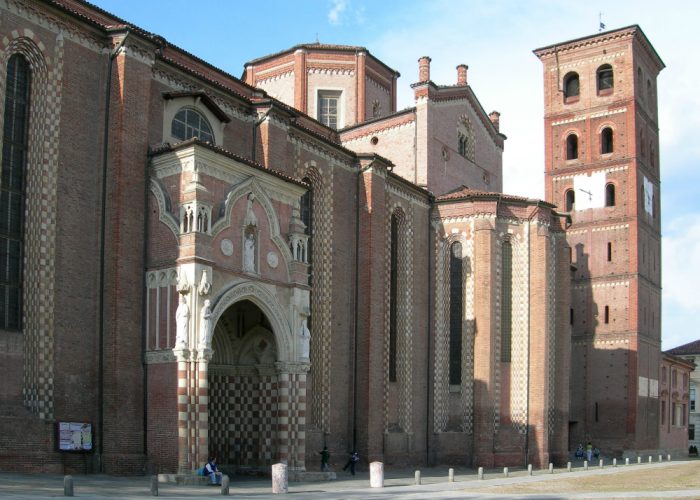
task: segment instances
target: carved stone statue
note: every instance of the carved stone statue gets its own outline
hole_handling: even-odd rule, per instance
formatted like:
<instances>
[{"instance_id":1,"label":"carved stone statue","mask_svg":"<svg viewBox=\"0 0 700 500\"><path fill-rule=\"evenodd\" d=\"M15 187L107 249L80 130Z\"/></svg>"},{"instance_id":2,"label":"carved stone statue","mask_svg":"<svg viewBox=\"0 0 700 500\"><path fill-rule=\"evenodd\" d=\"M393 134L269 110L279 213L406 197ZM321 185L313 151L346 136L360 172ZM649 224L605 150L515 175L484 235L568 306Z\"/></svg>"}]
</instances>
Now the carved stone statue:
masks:
<instances>
[{"instance_id":1,"label":"carved stone statue","mask_svg":"<svg viewBox=\"0 0 700 500\"><path fill-rule=\"evenodd\" d=\"M176 317L177 331L175 344L175 348L187 348L189 325L190 312L184 295L180 295L179 305L176 311Z\"/></svg>"},{"instance_id":2,"label":"carved stone statue","mask_svg":"<svg viewBox=\"0 0 700 500\"><path fill-rule=\"evenodd\" d=\"M208 294L211 288L211 283L208 279L207 271L203 269L202 275L198 289L199 294L203 296Z\"/></svg>"},{"instance_id":3,"label":"carved stone statue","mask_svg":"<svg viewBox=\"0 0 700 500\"><path fill-rule=\"evenodd\" d=\"M310 351L310 341L311 337L310 332L307 325L307 319L304 319L301 324L300 333L299 332L301 349L300 350L300 357L303 359L309 359Z\"/></svg>"},{"instance_id":4,"label":"carved stone statue","mask_svg":"<svg viewBox=\"0 0 700 500\"><path fill-rule=\"evenodd\" d=\"M245 240L244 245L244 255L243 270L247 272L255 272L255 238L253 233L248 233Z\"/></svg>"},{"instance_id":5,"label":"carved stone statue","mask_svg":"<svg viewBox=\"0 0 700 500\"><path fill-rule=\"evenodd\" d=\"M211 348L212 337L210 320L212 313L210 304L210 300L206 299L204 302L200 315L200 339L198 349L202 350Z\"/></svg>"}]
</instances>

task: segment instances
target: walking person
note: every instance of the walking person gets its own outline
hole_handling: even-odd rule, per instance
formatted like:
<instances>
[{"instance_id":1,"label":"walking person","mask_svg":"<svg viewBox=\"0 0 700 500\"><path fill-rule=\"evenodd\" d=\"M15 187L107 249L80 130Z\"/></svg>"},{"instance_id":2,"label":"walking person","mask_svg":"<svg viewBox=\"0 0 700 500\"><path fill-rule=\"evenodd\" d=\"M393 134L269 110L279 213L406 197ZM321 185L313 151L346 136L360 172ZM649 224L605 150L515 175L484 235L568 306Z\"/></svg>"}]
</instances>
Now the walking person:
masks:
<instances>
[{"instance_id":1,"label":"walking person","mask_svg":"<svg viewBox=\"0 0 700 500\"><path fill-rule=\"evenodd\" d=\"M321 452L319 452L321 456L321 471L323 472L327 472L330 470L329 461L330 457L330 453L326 445Z\"/></svg>"},{"instance_id":2,"label":"walking person","mask_svg":"<svg viewBox=\"0 0 700 500\"><path fill-rule=\"evenodd\" d=\"M593 455L593 446L590 440L587 444L586 447L586 453L587 461L590 463L592 461Z\"/></svg>"},{"instance_id":3,"label":"walking person","mask_svg":"<svg viewBox=\"0 0 700 500\"><path fill-rule=\"evenodd\" d=\"M343 470L347 470L349 466L350 470L350 471L353 476L355 475L355 466L359 460L359 454L355 451L353 451L350 455L350 457L348 461L344 467L343 466Z\"/></svg>"},{"instance_id":4,"label":"walking person","mask_svg":"<svg viewBox=\"0 0 700 500\"><path fill-rule=\"evenodd\" d=\"M217 461L216 457L210 457L205 467L205 474L210 476L211 485L221 485L222 479L222 473L218 470Z\"/></svg>"}]
</instances>

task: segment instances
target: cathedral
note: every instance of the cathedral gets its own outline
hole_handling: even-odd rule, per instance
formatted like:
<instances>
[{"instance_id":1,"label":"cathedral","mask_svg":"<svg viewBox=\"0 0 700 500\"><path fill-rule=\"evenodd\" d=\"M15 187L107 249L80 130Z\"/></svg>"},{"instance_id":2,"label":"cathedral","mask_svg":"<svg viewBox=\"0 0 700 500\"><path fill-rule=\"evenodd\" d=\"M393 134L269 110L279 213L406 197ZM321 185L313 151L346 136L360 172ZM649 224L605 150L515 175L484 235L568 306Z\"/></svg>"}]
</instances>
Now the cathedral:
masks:
<instances>
[{"instance_id":1,"label":"cathedral","mask_svg":"<svg viewBox=\"0 0 700 500\"><path fill-rule=\"evenodd\" d=\"M318 467L324 445L337 457L357 449L364 463L379 460L389 465L536 466L566 462L575 443L592 439L610 454L659 448L660 286L659 170L656 77L664 65L638 25L536 49L544 70L546 201L503 194L502 156L506 140L496 111L486 113L468 82L468 66L459 63L453 83L432 82L429 57L418 58L413 107L397 110L397 72L362 46L303 44L247 62L239 79L153 34L81 0L0 0L0 122L3 132L0 215L0 469L122 474L191 473L215 455L226 472L268 472L273 463L286 462L292 478Z\"/></svg>"}]
</instances>

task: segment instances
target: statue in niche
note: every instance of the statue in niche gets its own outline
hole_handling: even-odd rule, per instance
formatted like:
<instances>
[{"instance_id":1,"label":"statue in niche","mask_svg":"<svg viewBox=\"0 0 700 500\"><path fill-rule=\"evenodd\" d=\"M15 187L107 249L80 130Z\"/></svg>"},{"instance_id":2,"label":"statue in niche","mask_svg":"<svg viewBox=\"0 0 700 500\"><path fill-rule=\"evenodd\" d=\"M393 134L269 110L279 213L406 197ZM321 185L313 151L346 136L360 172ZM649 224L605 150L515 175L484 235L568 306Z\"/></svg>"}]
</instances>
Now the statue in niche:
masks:
<instances>
[{"instance_id":1,"label":"statue in niche","mask_svg":"<svg viewBox=\"0 0 700 500\"><path fill-rule=\"evenodd\" d=\"M307 320L306 318L302 320L299 336L300 336L301 349L300 350L300 357L303 359L309 359L310 351L310 341L311 337L310 332L307 325Z\"/></svg>"},{"instance_id":2,"label":"statue in niche","mask_svg":"<svg viewBox=\"0 0 700 500\"><path fill-rule=\"evenodd\" d=\"M255 272L255 236L252 231L247 233L244 243L244 255L243 270L247 272Z\"/></svg>"},{"instance_id":3,"label":"statue in niche","mask_svg":"<svg viewBox=\"0 0 700 500\"><path fill-rule=\"evenodd\" d=\"M189 326L190 311L186 301L185 296L180 294L179 305L176 311L176 317L177 331L175 344L175 348L179 349L187 347Z\"/></svg>"},{"instance_id":4,"label":"statue in niche","mask_svg":"<svg viewBox=\"0 0 700 500\"><path fill-rule=\"evenodd\" d=\"M210 320L212 313L210 304L210 300L206 299L204 302L200 315L200 335L199 350L210 349L212 340Z\"/></svg>"},{"instance_id":5,"label":"statue in niche","mask_svg":"<svg viewBox=\"0 0 700 500\"><path fill-rule=\"evenodd\" d=\"M203 296L208 294L211 288L211 283L208 279L207 271L203 269L202 275L198 289L199 294Z\"/></svg>"}]
</instances>

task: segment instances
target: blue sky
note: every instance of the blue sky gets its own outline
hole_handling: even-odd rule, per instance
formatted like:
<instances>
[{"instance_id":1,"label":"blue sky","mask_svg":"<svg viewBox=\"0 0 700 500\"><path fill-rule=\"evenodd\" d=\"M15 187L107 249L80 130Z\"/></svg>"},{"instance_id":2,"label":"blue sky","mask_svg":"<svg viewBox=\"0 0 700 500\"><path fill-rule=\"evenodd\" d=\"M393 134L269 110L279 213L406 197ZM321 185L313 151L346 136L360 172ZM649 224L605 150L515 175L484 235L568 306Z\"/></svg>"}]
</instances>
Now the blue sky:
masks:
<instances>
[{"instance_id":1,"label":"blue sky","mask_svg":"<svg viewBox=\"0 0 700 500\"><path fill-rule=\"evenodd\" d=\"M426 55L432 58L431 79L440 85L456 82L456 64L469 64L469 81L486 111L501 111L501 131L507 135L504 157L504 189L507 193L542 198L544 189L542 68L532 49L598 32L599 13L608 30L639 23L667 66L659 76L659 108L662 222L663 282L662 346L665 350L700 338L694 319L700 312L700 206L696 197L700 194L700 91L700 67L697 56L696 22L700 19L700 2L671 0L664 2L644 0L589 0L583 3L559 0L431 0L379 1L361 0L326 0L249 2L229 0L93 0L98 6L171 42L234 75L241 76L244 62L303 43L320 42L364 46L374 55L403 75L399 80L399 109L413 105L409 85L417 80L417 58Z\"/></svg>"}]
</instances>

